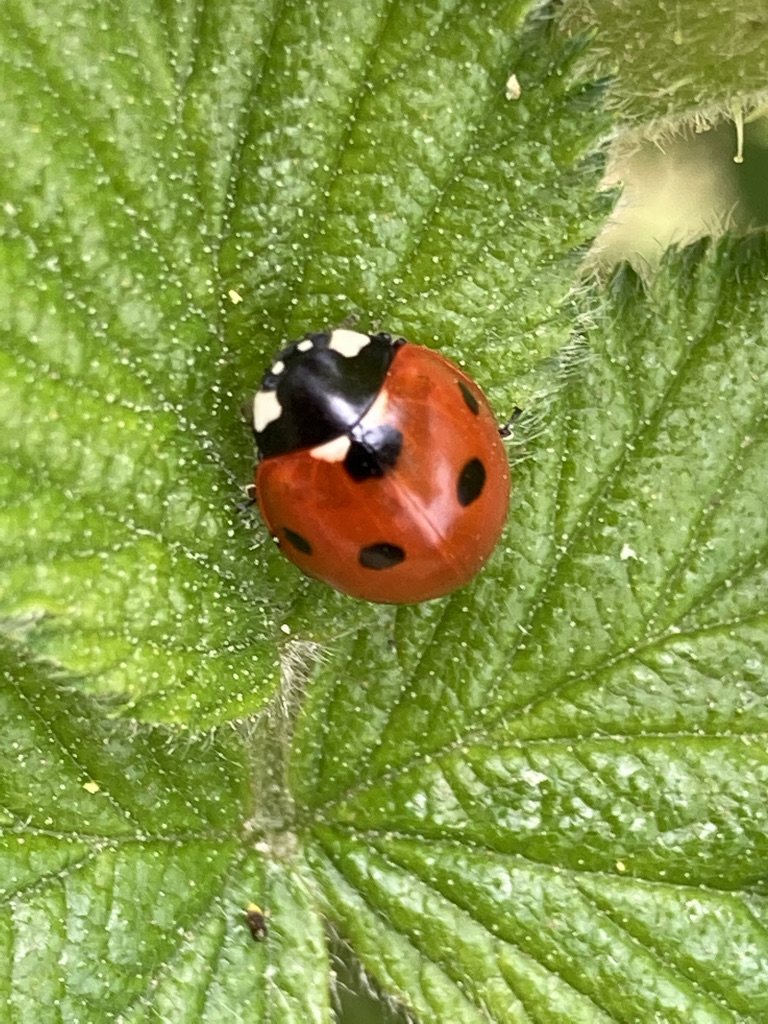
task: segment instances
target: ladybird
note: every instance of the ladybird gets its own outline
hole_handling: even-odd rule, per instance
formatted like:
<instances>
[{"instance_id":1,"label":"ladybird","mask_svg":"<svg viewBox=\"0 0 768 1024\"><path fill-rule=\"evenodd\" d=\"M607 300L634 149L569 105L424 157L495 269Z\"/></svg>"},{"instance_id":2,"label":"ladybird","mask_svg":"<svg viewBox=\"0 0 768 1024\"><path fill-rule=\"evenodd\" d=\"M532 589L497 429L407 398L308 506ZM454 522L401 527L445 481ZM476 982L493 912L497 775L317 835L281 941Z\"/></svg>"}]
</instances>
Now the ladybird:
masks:
<instances>
[{"instance_id":1,"label":"ladybird","mask_svg":"<svg viewBox=\"0 0 768 1024\"><path fill-rule=\"evenodd\" d=\"M258 451L254 491L264 520L283 553L304 573L352 596L374 602L416 603L445 595L469 582L485 563L497 543L507 517L510 487L509 463L498 424L478 384L438 352L383 333L369 335L345 328L311 334L279 351L264 377L253 403L253 427Z\"/></svg>"}]
</instances>

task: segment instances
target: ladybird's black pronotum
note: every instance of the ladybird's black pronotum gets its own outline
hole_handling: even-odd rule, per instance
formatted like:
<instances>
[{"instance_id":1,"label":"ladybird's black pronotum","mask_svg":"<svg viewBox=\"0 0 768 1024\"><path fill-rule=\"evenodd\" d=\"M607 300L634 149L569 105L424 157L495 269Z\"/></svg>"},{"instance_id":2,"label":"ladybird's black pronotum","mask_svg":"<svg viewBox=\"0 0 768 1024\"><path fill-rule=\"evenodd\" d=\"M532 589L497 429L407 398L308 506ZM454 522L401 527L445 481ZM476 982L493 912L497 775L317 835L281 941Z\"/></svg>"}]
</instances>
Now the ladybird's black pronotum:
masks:
<instances>
[{"instance_id":1,"label":"ladybird's black pronotum","mask_svg":"<svg viewBox=\"0 0 768 1024\"><path fill-rule=\"evenodd\" d=\"M254 399L253 422L259 457L255 473L255 494L267 526L287 557L305 573L347 594L375 602L414 603L445 595L471 580L489 557L499 538L507 516L510 485L508 459L494 415L476 382L437 352L382 333L369 335L339 328L329 333L309 334L280 351L270 366Z\"/></svg>"}]
</instances>

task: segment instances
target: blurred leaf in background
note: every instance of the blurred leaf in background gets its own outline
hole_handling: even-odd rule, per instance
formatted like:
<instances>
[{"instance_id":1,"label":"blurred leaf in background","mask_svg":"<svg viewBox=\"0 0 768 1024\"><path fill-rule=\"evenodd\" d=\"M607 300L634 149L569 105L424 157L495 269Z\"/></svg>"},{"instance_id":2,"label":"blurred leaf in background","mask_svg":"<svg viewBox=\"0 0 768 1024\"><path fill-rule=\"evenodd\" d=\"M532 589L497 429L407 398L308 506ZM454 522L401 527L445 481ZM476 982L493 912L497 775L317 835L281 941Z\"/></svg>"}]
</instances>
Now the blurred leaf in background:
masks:
<instances>
[{"instance_id":1,"label":"blurred leaf in background","mask_svg":"<svg viewBox=\"0 0 768 1024\"><path fill-rule=\"evenodd\" d=\"M595 191L603 163L595 153L608 125L598 90L573 76L578 53L530 3L375 4L344 12L324 3L112 4L59 0L39 9L15 0L0 11L0 120L7 147L1 160L0 321L2 706L0 982L10 1021L330 1021L334 983L326 921L386 997L426 1021L760 1021L768 1012L766 917L766 540L766 246L762 239L672 255L649 295L628 270L615 276L609 297L572 290L579 259L610 204ZM380 608L349 600L299 576L238 505L253 453L238 413L280 341L353 313L440 349L472 371L501 412L525 406L512 449L515 483L509 528L485 572L461 593L420 607ZM264 907L268 936L255 943L244 918L251 901ZM521 96L509 99L504 85L514 72Z\"/></svg>"},{"instance_id":2,"label":"blurred leaf in background","mask_svg":"<svg viewBox=\"0 0 768 1024\"><path fill-rule=\"evenodd\" d=\"M558 22L564 33L591 35L579 64L580 74L610 78L604 102L617 118L605 183L613 187L623 184L622 197L595 245L587 265L604 276L624 258L648 278L654 274L667 248L730 231L739 235L768 224L768 21L768 3L733 0L708 5L691 0L640 2L636 0L564 0Z\"/></svg>"}]
</instances>

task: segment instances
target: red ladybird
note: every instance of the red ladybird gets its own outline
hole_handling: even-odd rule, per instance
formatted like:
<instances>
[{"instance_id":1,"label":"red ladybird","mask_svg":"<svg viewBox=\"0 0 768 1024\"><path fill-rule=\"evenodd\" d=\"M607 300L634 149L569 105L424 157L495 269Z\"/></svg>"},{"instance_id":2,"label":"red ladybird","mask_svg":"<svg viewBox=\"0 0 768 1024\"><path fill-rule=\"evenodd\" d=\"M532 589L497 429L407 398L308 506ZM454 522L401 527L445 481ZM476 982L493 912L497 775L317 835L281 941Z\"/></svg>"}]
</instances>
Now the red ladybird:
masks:
<instances>
[{"instance_id":1,"label":"red ladybird","mask_svg":"<svg viewBox=\"0 0 768 1024\"><path fill-rule=\"evenodd\" d=\"M256 495L265 522L287 557L305 573L353 596L376 602L415 603L445 595L471 580L489 557L501 534L507 516L510 482L507 455L493 413L476 383L439 353L381 333L372 336L341 328L330 333L309 334L277 354L254 399L254 428L259 458L255 471Z\"/></svg>"}]
</instances>

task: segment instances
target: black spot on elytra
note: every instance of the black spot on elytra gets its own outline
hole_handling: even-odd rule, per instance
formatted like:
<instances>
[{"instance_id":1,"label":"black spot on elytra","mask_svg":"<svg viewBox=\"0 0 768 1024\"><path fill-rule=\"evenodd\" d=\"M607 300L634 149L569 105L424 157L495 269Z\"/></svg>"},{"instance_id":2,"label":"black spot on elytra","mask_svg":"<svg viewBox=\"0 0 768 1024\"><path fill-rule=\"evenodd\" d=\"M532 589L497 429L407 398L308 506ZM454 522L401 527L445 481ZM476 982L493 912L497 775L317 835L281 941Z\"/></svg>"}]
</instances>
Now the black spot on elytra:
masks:
<instances>
[{"instance_id":1,"label":"black spot on elytra","mask_svg":"<svg viewBox=\"0 0 768 1024\"><path fill-rule=\"evenodd\" d=\"M468 387L461 381L458 381L458 385L465 403L468 408L474 415L478 415L480 406L478 400Z\"/></svg>"},{"instance_id":2,"label":"black spot on elytra","mask_svg":"<svg viewBox=\"0 0 768 1024\"><path fill-rule=\"evenodd\" d=\"M405 558L405 551L397 545L386 542L380 542L360 549L359 562L363 567L376 570L391 568L403 562Z\"/></svg>"},{"instance_id":3,"label":"black spot on elytra","mask_svg":"<svg viewBox=\"0 0 768 1024\"><path fill-rule=\"evenodd\" d=\"M351 433L351 444L344 461L344 466L348 474L358 483L371 478L380 478L395 467L402 449L403 435L396 427L384 424L365 431L358 427Z\"/></svg>"},{"instance_id":4,"label":"black spot on elytra","mask_svg":"<svg viewBox=\"0 0 768 1024\"><path fill-rule=\"evenodd\" d=\"M302 554L309 555L313 554L311 545L308 540L298 533L285 527L284 532L285 537L294 548Z\"/></svg>"},{"instance_id":5,"label":"black spot on elytra","mask_svg":"<svg viewBox=\"0 0 768 1024\"><path fill-rule=\"evenodd\" d=\"M466 507L475 501L481 494L486 480L486 471L480 459L474 458L465 464L459 476L457 484L457 495L460 505Z\"/></svg>"}]
</instances>

